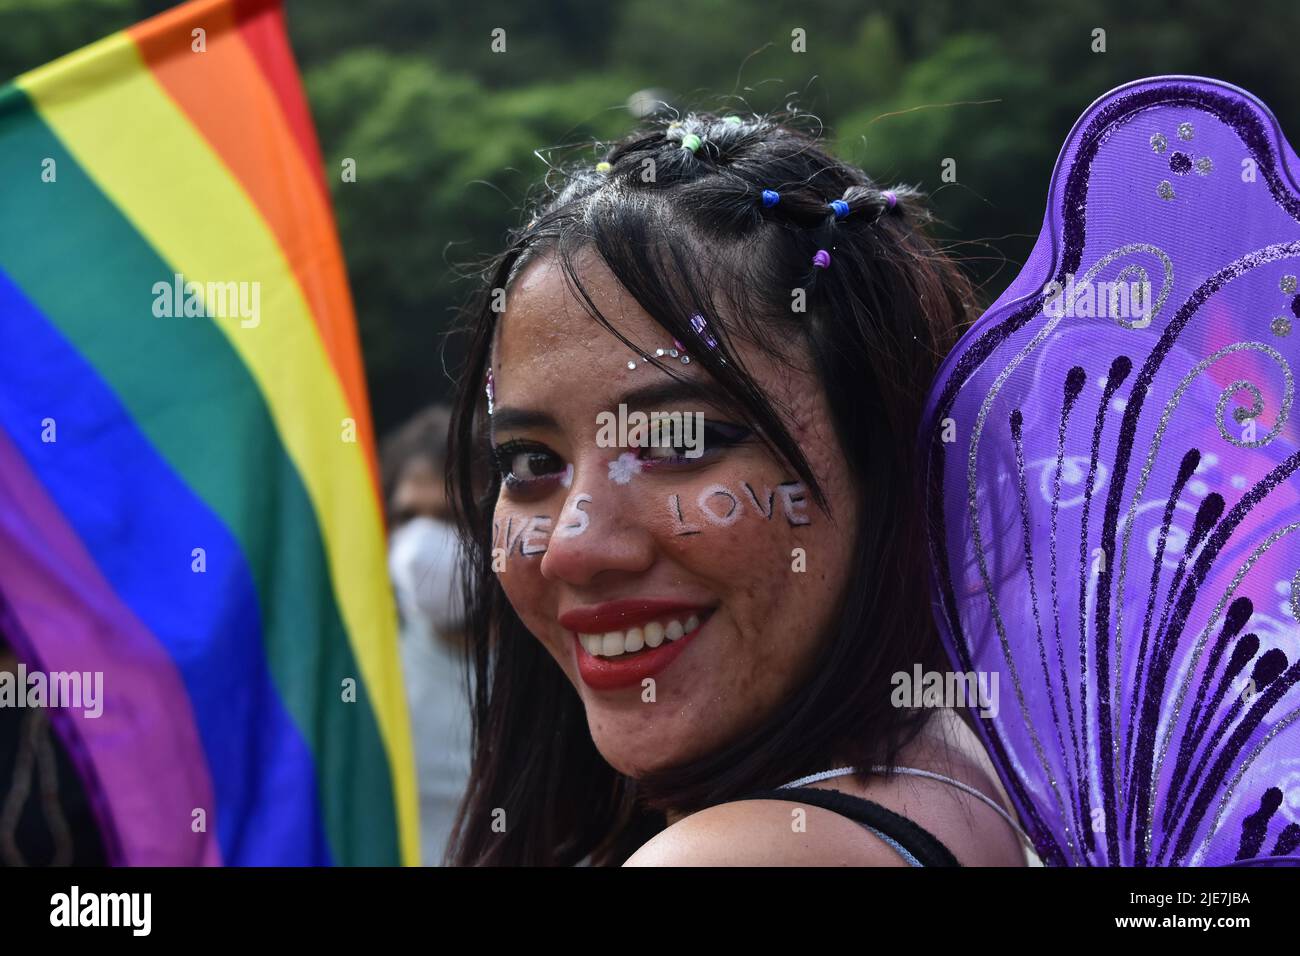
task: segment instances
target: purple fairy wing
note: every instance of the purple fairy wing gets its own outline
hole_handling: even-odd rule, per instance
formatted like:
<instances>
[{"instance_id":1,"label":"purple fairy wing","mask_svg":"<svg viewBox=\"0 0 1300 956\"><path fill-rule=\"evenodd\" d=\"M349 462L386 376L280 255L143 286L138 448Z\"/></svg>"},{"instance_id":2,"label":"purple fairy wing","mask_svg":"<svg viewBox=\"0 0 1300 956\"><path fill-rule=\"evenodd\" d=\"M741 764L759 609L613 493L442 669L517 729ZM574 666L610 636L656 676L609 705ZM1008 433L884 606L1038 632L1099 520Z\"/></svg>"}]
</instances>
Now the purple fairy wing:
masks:
<instances>
[{"instance_id":1,"label":"purple fairy wing","mask_svg":"<svg viewBox=\"0 0 1300 956\"><path fill-rule=\"evenodd\" d=\"M1021 274L949 355L932 389L921 433L936 617L955 670L984 676L997 698L975 712L978 727L1044 863L1066 865L1211 865L1300 861L1300 429L1293 415L1293 367L1300 358L1300 165L1268 109L1242 89L1197 77L1163 77L1133 82L1102 97L1076 122L1054 169L1043 232Z\"/></svg>"}]
</instances>

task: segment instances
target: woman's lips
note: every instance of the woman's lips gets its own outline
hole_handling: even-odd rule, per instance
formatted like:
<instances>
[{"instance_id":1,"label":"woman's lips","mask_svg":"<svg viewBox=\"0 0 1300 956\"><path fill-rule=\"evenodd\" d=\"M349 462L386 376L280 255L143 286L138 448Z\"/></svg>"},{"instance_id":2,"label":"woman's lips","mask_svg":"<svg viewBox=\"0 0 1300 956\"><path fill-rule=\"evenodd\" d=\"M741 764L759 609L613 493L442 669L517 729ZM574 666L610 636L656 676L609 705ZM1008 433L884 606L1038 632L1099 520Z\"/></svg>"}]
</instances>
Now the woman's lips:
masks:
<instances>
[{"instance_id":1,"label":"woman's lips","mask_svg":"<svg viewBox=\"0 0 1300 956\"><path fill-rule=\"evenodd\" d=\"M635 625L625 625L627 630L611 630L602 635L593 635L588 632L574 632L573 638L579 673L584 682L594 690L614 690L636 685L664 670L703 629L713 610L708 608L684 608L648 619L643 614ZM605 648L612 652L614 643L639 648L612 656L592 653L584 643L584 635L594 651L597 641L606 641Z\"/></svg>"},{"instance_id":2,"label":"woman's lips","mask_svg":"<svg viewBox=\"0 0 1300 956\"><path fill-rule=\"evenodd\" d=\"M572 608L559 615L557 619L562 627L580 634L594 634L627 629L659 619L676 615L682 620L693 613L701 617L711 610L710 606L673 599L645 597L622 599L591 606Z\"/></svg>"}]
</instances>

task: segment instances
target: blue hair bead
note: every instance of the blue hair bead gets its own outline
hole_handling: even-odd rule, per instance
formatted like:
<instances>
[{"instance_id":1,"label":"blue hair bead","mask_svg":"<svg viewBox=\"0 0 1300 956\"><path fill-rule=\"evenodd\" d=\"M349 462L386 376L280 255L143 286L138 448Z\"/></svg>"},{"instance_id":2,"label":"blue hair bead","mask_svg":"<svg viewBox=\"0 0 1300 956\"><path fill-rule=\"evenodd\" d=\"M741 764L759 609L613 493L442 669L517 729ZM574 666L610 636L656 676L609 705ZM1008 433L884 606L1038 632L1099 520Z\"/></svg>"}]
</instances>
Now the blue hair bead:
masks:
<instances>
[{"instance_id":1,"label":"blue hair bead","mask_svg":"<svg viewBox=\"0 0 1300 956\"><path fill-rule=\"evenodd\" d=\"M770 208L776 206L780 199L780 195L777 191L769 189L763 189L761 195L762 203L765 208Z\"/></svg>"},{"instance_id":2,"label":"blue hair bead","mask_svg":"<svg viewBox=\"0 0 1300 956\"><path fill-rule=\"evenodd\" d=\"M837 199L828 204L831 209L833 209L837 219L841 219L847 216L850 210L849 203L841 199Z\"/></svg>"}]
</instances>

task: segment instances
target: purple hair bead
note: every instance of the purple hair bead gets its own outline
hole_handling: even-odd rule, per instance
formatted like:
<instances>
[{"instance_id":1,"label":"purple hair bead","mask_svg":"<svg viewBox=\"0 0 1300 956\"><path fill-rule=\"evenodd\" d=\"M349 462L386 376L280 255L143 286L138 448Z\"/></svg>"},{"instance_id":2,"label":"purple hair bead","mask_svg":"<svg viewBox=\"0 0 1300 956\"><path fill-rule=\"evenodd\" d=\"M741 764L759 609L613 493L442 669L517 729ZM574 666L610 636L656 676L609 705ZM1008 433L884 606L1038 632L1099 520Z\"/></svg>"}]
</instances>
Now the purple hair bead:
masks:
<instances>
[{"instance_id":1,"label":"purple hair bead","mask_svg":"<svg viewBox=\"0 0 1300 956\"><path fill-rule=\"evenodd\" d=\"M701 337L709 348L716 348L717 343L708 330L707 324L704 318L701 314L697 313L692 315L691 320L691 324L693 328Z\"/></svg>"}]
</instances>

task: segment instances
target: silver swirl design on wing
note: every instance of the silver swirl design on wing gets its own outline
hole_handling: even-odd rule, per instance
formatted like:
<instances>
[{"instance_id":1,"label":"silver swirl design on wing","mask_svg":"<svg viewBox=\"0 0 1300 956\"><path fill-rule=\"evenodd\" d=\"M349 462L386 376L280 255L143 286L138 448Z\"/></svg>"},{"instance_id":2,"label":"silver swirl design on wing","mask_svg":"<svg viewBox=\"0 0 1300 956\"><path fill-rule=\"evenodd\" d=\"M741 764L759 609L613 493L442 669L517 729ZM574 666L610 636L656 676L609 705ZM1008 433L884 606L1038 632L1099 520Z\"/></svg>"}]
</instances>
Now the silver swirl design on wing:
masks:
<instances>
[{"instance_id":1,"label":"silver swirl design on wing","mask_svg":"<svg viewBox=\"0 0 1300 956\"><path fill-rule=\"evenodd\" d=\"M1090 286L1103 269L1119 258L1140 253L1147 253L1159 259L1163 272L1160 290L1148 311L1143 298L1141 308L1135 310L1142 313L1142 319L1131 321L1121 316L1111 315L1116 324L1125 329L1138 330L1148 328L1163 308L1172 289L1174 279L1172 262L1169 256L1159 247L1149 243L1132 243L1120 246L1103 256L1084 275L1078 284ZM1118 311L1114 306L1119 291L1116 286L1126 285L1134 286L1136 290L1150 289L1150 278L1148 270L1141 264L1131 263L1124 266L1114 283L1110 285L1107 304L1111 313ZM1138 292L1139 297L1145 293Z\"/></svg>"},{"instance_id":2,"label":"silver swirl design on wing","mask_svg":"<svg viewBox=\"0 0 1300 956\"><path fill-rule=\"evenodd\" d=\"M1249 409L1238 405L1233 416L1239 425L1248 422L1253 423L1264 411L1263 393L1257 384L1244 379L1239 379L1231 383L1222 390L1216 404L1215 421L1222 438L1237 447L1258 448L1269 444L1280 434L1288 419L1294 392L1294 383L1292 371L1285 357L1270 346L1261 342L1240 342L1221 350L1211 357L1211 362L1228 353L1248 349L1262 352L1276 363L1282 372L1284 387L1282 401L1272 429L1264 437L1251 440L1235 437L1226 426L1224 413L1227 405L1238 391L1244 390L1251 393L1252 403ZM1208 366L1208 362L1197 367L1199 371Z\"/></svg>"}]
</instances>

